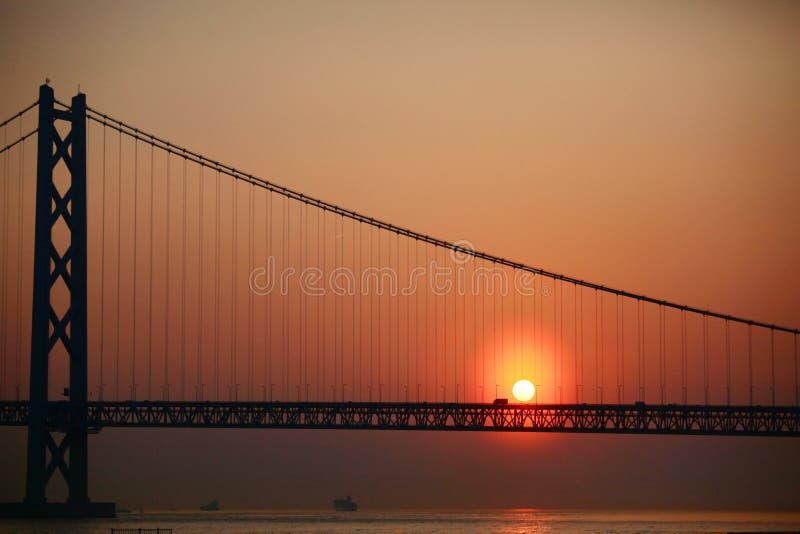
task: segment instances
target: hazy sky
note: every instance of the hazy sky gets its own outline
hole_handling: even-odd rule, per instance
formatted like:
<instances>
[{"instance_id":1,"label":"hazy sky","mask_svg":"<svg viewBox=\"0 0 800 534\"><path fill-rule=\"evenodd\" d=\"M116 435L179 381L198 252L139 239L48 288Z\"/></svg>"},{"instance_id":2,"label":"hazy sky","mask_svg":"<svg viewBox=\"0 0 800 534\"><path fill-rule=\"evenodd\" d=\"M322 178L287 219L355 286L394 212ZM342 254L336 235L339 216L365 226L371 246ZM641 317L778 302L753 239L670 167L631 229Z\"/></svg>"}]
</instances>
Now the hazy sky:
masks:
<instances>
[{"instance_id":1,"label":"hazy sky","mask_svg":"<svg viewBox=\"0 0 800 534\"><path fill-rule=\"evenodd\" d=\"M796 327L800 322L800 247L796 246L800 222L800 71L796 66L800 40L800 6L790 2L572 2L568 3L378 2L186 2L54 3L0 1L0 118L35 100L38 85L48 76L62 101L81 88L90 105L190 148L317 197L449 240L469 239L482 250L581 278L698 306ZM105 431L91 439L91 498L132 505L193 506L216 496L228 506L326 506L331 496L349 492L367 507L391 505L800 507L800 442L776 439L279 431ZM0 499L18 499L24 488L24 429L0 430Z\"/></svg>"}]
</instances>

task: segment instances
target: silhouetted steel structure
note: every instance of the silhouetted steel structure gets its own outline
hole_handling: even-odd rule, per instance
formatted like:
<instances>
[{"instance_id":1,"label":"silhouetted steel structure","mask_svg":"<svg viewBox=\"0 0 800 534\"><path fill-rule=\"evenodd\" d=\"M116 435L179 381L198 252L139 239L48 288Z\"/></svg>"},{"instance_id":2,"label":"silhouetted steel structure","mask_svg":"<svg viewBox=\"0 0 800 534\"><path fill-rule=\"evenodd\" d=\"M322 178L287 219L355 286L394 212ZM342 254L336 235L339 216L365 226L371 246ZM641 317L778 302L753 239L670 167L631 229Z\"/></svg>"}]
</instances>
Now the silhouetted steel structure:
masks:
<instances>
[{"instance_id":1,"label":"silhouetted steel structure","mask_svg":"<svg viewBox=\"0 0 800 534\"><path fill-rule=\"evenodd\" d=\"M88 434L103 428L279 428L725 435L756 436L800 436L800 330L661 300L536 268L406 229L280 186L176 145L88 107L82 93L68 105L56 101L51 87L41 86L38 101L0 124L7 136L9 123L38 105L38 128L19 137L2 148L5 204L8 209L8 151L38 132L29 399L22 401L20 322L16 323L16 401L0 400L0 426L28 426L26 495L23 503L0 504L0 515L101 516L114 514L113 503L90 503L88 489ZM384 248L378 233L375 254L380 265L382 249L409 273L442 249L485 263L472 266L472 275L490 265L552 280L553 298L547 312L533 294L529 350L525 354L525 301L513 294L513 349L508 366L524 377L526 360L539 359L537 389L546 381L551 404L484 404L511 374L503 365L506 301L480 301L473 292L469 305L452 301L452 336L448 336L448 294L427 292L412 304L407 294L396 294L382 322L380 292L374 312L372 296L362 311L362 295L352 299L349 318L344 318L343 293L333 294L333 329L325 319L325 299L310 315L305 292L292 311L286 292L281 295L280 325L273 325L273 303L267 299L260 325L255 324L253 286L249 286L247 311L237 319L237 267L239 260L238 184L248 184L248 268L254 266L254 188L264 191L265 256L273 251L273 193L282 196L284 266L292 270L290 244L300 252L302 266L327 269L328 240L335 242L334 266L373 266L372 234L367 233L367 260L362 252L362 229L383 231L389 238ZM89 390L88 379L87 158L87 119L102 128L102 206L106 199L106 130L118 133L116 228L116 328L113 402L104 395L104 333L105 206L100 217L99 363L96 390ZM149 169L150 216L147 348L137 347L137 255L138 177L140 163ZM124 137L133 141L133 208L132 311L130 325L120 319ZM182 162L181 248L179 348L170 343L170 273L170 210L172 157ZM160 276L154 269L156 152L163 153L165 223L162 320L164 339L159 351L153 350L154 282ZM215 173L214 250L214 329L203 338L203 227L206 223L203 169ZM199 273L194 356L187 359L187 271L187 226L199 228ZM717 352L724 355L724 376L713 385L724 392L725 406L712 401L709 318L717 320ZM64 400L50 400L55 385L47 374L53 353L68 355L69 381ZM219 331L222 258L230 276L229 334L225 348ZM221 174L234 179L226 197L230 203L230 250L221 250ZM197 222L187 222L187 162L198 167ZM703 405L689 398L689 328L695 329L698 382L692 392L702 392ZM64 478L69 494L67 503L47 503L45 490L56 471ZM761 332L760 344L768 379L757 385L754 370L754 329ZM0 387L6 387L8 307L4 305L0 368ZM594 335L585 337L584 289L588 289L594 305ZM237 367L238 323L247 323L246 366ZM746 378L748 405L732 396L734 369ZM565 324L571 326L573 368L565 381ZM627 335L631 363L626 365L626 302L635 309L635 340L629 324ZM130 358L130 397L120 376L120 353ZM203 380L203 346L213 337L214 360L205 362L211 380ZM256 377L254 333L264 333L260 374ZM675 363L681 364L669 377L667 340L674 335ZM20 200L16 259L22 265L23 218ZM593 347L593 383L584 369L587 338ZM299 240L290 231L291 201L298 205ZM311 363L307 321L313 321L315 364ZM606 293L614 297L613 320L604 317ZM121 329L133 339L130 352L120 348ZM549 314L550 347L544 348L544 313ZM24 188L22 154L18 170L20 199ZM222 360L230 360L230 374L221 382ZM157 377L153 357L158 351L164 371ZM617 404L608 404L603 392L616 390ZM311 235L315 236L316 262L309 260ZM337 217L332 233L325 227L329 213ZM545 376L542 358L545 350L552 358ZM585 405L585 391L594 390L595 403ZM498 336L486 343L486 328L500 331ZM565 286L571 286L572 306L565 305ZM2 289L5 300L7 263L3 261ZM137 386L146 386L145 401L137 400ZM149 162L138 153L140 143L148 147ZM179 355L179 366L170 373L170 357ZM360 330L368 318L368 348ZM613 327L614 348L602 336ZM60 122L70 127L63 135L55 126ZM218 400L206 401L206 387ZM136 366L137 352L148 358ZM648 353L658 356L658 362L647 362ZM494 367L487 378L485 359ZM173 385L181 401L169 396ZM230 402L219 401L227 388ZM17 289L17 317L22 313ZM442 322L437 309L443 297ZM738 335L741 351L732 349ZM625 389L626 376L636 384ZM679 395L682 404L667 404ZM4 248L9 227L3 226ZM246 401L238 402L239 386Z\"/></svg>"},{"instance_id":2,"label":"silhouetted steel structure","mask_svg":"<svg viewBox=\"0 0 800 534\"><path fill-rule=\"evenodd\" d=\"M35 232L29 402L26 495L15 515L95 515L113 514L113 507L102 503L90 503L88 495L88 428L86 422L87 376L87 226L86 159L86 108L85 95L79 94L74 97L69 110L55 109L54 92L48 85L41 85L39 95L39 102ZM69 399L63 406L69 414L69 423L55 428L47 424L47 415L52 405L48 399L48 371L50 357L57 345L61 345L69 358L69 388L64 393ZM46 498L46 486L56 471L60 472L68 488L68 505L50 506ZM69 294L67 309L62 311L55 308L52 296L60 284ZM60 188L54 177L54 171L60 163L71 180ZM66 243L57 243L54 235L56 226L62 223L66 228ZM55 125L57 120L69 125L68 133L62 137ZM63 433L60 442L56 442L55 432Z\"/></svg>"},{"instance_id":3,"label":"silhouetted steel structure","mask_svg":"<svg viewBox=\"0 0 800 534\"><path fill-rule=\"evenodd\" d=\"M588 404L572 405L428 403L291 402L146 402L88 402L86 424L95 431L105 427L134 428L151 427L174 428L255 428L477 431L642 434L672 434L800 437L800 409L793 407L676 405L604 405ZM48 405L46 424L51 429L70 428L76 412L65 401ZM28 404L24 402L0 403L0 425L26 425L29 416Z\"/></svg>"}]
</instances>

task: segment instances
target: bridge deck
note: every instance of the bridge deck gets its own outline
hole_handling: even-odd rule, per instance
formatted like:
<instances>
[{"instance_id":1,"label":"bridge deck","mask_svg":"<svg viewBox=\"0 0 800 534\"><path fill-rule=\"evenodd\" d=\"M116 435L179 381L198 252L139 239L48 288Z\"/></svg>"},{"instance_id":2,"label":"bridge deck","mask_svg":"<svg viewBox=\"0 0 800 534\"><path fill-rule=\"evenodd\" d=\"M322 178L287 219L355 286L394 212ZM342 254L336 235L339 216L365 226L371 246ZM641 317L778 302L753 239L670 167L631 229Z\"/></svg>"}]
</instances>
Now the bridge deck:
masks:
<instances>
[{"instance_id":1,"label":"bridge deck","mask_svg":"<svg viewBox=\"0 0 800 534\"><path fill-rule=\"evenodd\" d=\"M800 436L800 407L782 406L748 406L567 404L563 405L511 404L506 405L445 403L332 402L221 402L108 401L86 403L86 425L96 429L108 427L346 429L596 433L791 436ZM66 402L51 402L48 409L47 424L54 431L82 423L81 407L72 407ZM28 423L28 402L0 402L0 426L22 426Z\"/></svg>"}]
</instances>

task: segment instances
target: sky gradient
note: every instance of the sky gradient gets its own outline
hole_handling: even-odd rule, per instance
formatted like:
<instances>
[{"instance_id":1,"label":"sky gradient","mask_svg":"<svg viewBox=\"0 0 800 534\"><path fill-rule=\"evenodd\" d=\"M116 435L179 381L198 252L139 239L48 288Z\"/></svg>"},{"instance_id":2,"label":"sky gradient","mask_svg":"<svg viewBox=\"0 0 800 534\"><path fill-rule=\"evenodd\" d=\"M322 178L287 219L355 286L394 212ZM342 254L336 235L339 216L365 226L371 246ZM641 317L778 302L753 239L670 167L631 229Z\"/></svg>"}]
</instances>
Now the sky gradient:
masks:
<instances>
[{"instance_id":1,"label":"sky gradient","mask_svg":"<svg viewBox=\"0 0 800 534\"><path fill-rule=\"evenodd\" d=\"M800 73L795 64L800 42L800 7L788 2L565 3L265 3L78 3L0 3L0 118L35 100L37 87L48 76L63 101L80 87L92 106L185 146L319 198L452 241L469 238L480 250L584 279L702 307L795 327L800 323L800 250L798 246L800 182ZM800 450L794 440L758 439L257 431L105 431L91 440L91 498L138 506L193 506L216 496L227 506L325 506L333 495L351 493L366 506L765 507L800 508ZM24 430L0 431L1 500L12 500L23 493Z\"/></svg>"}]
</instances>

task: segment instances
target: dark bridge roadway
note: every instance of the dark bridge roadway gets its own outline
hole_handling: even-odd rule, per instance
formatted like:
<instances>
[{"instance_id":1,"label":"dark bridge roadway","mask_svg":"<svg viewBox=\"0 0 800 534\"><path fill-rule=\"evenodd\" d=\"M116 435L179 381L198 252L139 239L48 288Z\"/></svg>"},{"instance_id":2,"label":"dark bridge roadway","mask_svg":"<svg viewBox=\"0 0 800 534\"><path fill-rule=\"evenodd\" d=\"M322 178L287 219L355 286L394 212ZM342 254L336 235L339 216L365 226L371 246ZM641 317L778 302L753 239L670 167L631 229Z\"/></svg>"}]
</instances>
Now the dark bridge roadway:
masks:
<instances>
[{"instance_id":1,"label":"dark bridge roadway","mask_svg":"<svg viewBox=\"0 0 800 534\"><path fill-rule=\"evenodd\" d=\"M86 424L93 429L108 427L225 428L348 429L537 432L779 436L800 437L800 407L782 406L749 406L565 404L561 405L513 404L504 405L449 403L329 402L243 402L100 401L86 403ZM53 430L65 430L72 426L82 426L82 406L73 406L64 401L49 403L46 425ZM0 402L0 426L25 426L28 421L28 402Z\"/></svg>"}]
</instances>

